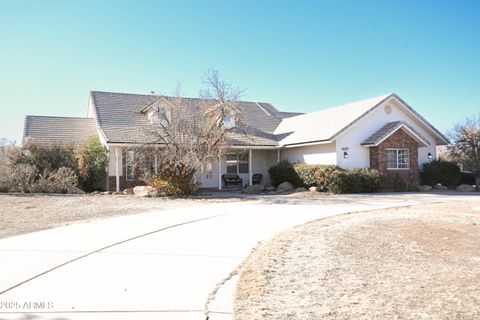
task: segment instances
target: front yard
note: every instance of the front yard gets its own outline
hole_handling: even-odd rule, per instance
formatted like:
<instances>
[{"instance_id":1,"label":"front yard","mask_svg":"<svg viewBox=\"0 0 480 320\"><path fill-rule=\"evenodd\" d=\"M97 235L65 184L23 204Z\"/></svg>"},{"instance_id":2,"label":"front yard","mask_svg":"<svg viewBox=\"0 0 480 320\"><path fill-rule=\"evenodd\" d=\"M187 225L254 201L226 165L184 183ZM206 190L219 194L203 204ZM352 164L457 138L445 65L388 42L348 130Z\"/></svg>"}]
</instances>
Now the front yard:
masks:
<instances>
[{"instance_id":1,"label":"front yard","mask_svg":"<svg viewBox=\"0 0 480 320\"><path fill-rule=\"evenodd\" d=\"M382 210L332 217L303 225L284 232L261 246L249 257L240 273L235 302L235 319L480 319L480 201L464 201L451 203Z\"/></svg>"},{"instance_id":2,"label":"front yard","mask_svg":"<svg viewBox=\"0 0 480 320\"><path fill-rule=\"evenodd\" d=\"M132 214L156 210L164 210L223 201L231 201L239 199L183 199L149 198L130 196L121 196L103 195L99 196L51 195L29 194L0 194L0 239L11 236L67 225L74 223L115 216Z\"/></svg>"}]
</instances>

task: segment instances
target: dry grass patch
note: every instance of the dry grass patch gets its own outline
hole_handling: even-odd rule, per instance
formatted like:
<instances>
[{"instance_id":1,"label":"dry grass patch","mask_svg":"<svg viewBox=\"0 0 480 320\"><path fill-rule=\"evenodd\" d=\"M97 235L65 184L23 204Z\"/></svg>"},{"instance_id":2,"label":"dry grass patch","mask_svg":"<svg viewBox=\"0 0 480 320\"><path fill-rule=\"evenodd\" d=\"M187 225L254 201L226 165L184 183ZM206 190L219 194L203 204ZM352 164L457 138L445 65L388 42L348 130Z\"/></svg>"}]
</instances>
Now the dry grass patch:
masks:
<instances>
[{"instance_id":1,"label":"dry grass patch","mask_svg":"<svg viewBox=\"0 0 480 320\"><path fill-rule=\"evenodd\" d=\"M478 207L478 201L383 210L333 217L297 227L281 234L259 248L246 262L240 274L235 301L235 319L480 319L480 211L472 209Z\"/></svg>"},{"instance_id":2,"label":"dry grass patch","mask_svg":"<svg viewBox=\"0 0 480 320\"><path fill-rule=\"evenodd\" d=\"M125 215L157 210L164 210L197 205L229 201L239 201L239 199L176 199L154 198L144 198L132 196L93 196L87 195L83 196L67 195L18 195L0 194L0 238L12 236L75 223L121 215Z\"/></svg>"}]
</instances>

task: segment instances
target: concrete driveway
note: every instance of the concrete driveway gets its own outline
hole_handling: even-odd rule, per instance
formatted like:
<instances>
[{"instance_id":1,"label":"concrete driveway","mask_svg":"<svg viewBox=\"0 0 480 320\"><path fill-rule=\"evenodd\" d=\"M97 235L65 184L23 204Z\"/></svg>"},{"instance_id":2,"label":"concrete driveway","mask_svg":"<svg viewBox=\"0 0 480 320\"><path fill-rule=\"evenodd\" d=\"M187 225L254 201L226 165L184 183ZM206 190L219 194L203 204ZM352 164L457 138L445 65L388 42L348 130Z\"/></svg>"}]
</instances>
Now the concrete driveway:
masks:
<instances>
[{"instance_id":1,"label":"concrete driveway","mask_svg":"<svg viewBox=\"0 0 480 320\"><path fill-rule=\"evenodd\" d=\"M300 195L259 197L256 201L205 205L161 212L153 212L121 217L47 230L0 240L0 319L206 319L231 319L231 303L235 286L235 270L256 245L283 230L305 222L337 214L374 209L408 205L465 200L479 197L473 194L390 194L329 196L305 193Z\"/></svg>"}]
</instances>

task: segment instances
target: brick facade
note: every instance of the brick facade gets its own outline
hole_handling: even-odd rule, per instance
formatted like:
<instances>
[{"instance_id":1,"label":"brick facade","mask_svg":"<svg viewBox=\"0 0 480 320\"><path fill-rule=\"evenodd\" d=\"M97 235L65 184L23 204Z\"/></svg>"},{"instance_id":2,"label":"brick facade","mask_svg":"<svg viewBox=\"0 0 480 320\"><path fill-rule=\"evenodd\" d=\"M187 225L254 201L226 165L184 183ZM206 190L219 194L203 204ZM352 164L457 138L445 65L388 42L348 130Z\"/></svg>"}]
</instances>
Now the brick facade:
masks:
<instances>
[{"instance_id":1,"label":"brick facade","mask_svg":"<svg viewBox=\"0 0 480 320\"><path fill-rule=\"evenodd\" d=\"M379 170L385 175L384 189L409 189L412 187L418 186L419 179L418 160L418 143L403 130L401 129L397 131L376 147L370 147L370 168ZM387 149L391 149L402 148L409 149L410 159L410 169L387 169Z\"/></svg>"}]
</instances>

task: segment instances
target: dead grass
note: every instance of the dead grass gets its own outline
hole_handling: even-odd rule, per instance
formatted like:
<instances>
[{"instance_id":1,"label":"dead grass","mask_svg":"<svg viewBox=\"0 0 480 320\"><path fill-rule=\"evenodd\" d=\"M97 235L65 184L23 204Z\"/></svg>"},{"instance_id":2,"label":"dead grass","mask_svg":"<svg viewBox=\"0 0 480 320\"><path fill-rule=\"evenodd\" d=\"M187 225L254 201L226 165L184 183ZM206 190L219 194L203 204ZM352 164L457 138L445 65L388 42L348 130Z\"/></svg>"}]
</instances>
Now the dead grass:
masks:
<instances>
[{"instance_id":1,"label":"dead grass","mask_svg":"<svg viewBox=\"0 0 480 320\"><path fill-rule=\"evenodd\" d=\"M23 195L0 194L0 239L11 236L92 220L115 216L132 214L155 210L164 210L210 203L238 200L240 199L180 199L146 198L131 196L111 196L106 195L98 196L84 195L86 196L64 195Z\"/></svg>"},{"instance_id":2,"label":"dead grass","mask_svg":"<svg viewBox=\"0 0 480 320\"><path fill-rule=\"evenodd\" d=\"M335 217L314 222L286 231L259 248L246 262L240 273L235 302L235 319L480 319L480 219L479 202L457 202L450 204L441 204L375 211Z\"/></svg>"}]
</instances>

